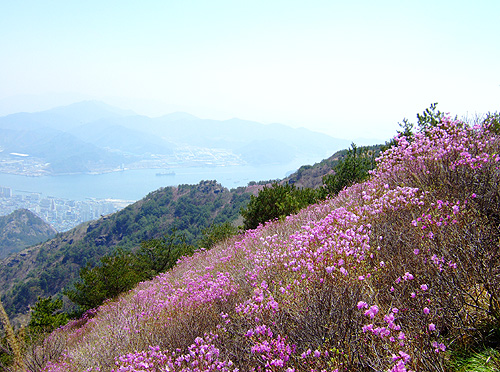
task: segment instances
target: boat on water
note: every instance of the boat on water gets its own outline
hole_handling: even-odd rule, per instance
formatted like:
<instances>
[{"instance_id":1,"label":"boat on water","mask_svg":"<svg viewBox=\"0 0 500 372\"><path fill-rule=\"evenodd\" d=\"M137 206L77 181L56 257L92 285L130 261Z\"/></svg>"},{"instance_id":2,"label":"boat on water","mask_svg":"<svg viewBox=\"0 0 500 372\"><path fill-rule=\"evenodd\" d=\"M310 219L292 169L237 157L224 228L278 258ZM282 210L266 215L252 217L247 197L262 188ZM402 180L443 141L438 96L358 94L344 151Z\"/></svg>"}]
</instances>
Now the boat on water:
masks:
<instances>
[{"instance_id":1,"label":"boat on water","mask_svg":"<svg viewBox=\"0 0 500 372\"><path fill-rule=\"evenodd\" d=\"M162 172L156 173L156 176L174 176L175 174L175 172L173 171L170 171L166 172Z\"/></svg>"}]
</instances>

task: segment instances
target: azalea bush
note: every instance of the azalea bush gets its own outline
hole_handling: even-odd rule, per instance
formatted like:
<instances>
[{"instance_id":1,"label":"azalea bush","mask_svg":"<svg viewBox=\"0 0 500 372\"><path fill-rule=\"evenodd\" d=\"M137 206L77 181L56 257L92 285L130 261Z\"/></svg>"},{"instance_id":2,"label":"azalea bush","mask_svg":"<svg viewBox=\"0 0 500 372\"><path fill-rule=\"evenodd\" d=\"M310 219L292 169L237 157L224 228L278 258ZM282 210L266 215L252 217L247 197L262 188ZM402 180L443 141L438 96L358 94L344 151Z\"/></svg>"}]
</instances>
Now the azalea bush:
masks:
<instances>
[{"instance_id":1,"label":"azalea bush","mask_svg":"<svg viewBox=\"0 0 500 372\"><path fill-rule=\"evenodd\" d=\"M455 352L476 348L488 338L483 329L500 327L499 183L500 141L490 119L472 127L443 115L439 122L407 137L401 134L380 157L368 180L345 189L335 197L308 207L282 220L267 223L218 245L210 251L199 250L193 256L180 259L175 268L99 307L93 316L77 325L72 323L55 332L66 336L66 351L46 366L44 371L288 371L449 371L452 367L451 358ZM498 348L500 340L487 340Z\"/></svg>"}]
</instances>

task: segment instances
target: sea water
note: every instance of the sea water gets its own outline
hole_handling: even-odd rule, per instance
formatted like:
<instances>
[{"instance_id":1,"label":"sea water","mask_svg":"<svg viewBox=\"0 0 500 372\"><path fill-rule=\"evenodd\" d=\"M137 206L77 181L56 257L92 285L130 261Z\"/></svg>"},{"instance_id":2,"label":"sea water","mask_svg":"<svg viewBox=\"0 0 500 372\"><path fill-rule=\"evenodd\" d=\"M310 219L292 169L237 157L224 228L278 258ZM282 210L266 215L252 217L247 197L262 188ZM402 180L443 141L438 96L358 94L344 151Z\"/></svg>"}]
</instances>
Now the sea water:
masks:
<instances>
[{"instance_id":1,"label":"sea water","mask_svg":"<svg viewBox=\"0 0 500 372\"><path fill-rule=\"evenodd\" d=\"M63 198L73 200L83 200L89 198L103 199L108 198L135 201L141 199L149 193L163 187L184 184L196 184L203 180L215 180L229 189L247 185L251 181L258 181L283 178L288 174L296 170L302 165L307 164L302 162L292 162L285 165L247 166L193 167L165 169L147 169L119 171L101 174L80 174L33 177L0 173L0 186L12 188L12 194L29 193L41 193L43 197Z\"/></svg>"}]
</instances>

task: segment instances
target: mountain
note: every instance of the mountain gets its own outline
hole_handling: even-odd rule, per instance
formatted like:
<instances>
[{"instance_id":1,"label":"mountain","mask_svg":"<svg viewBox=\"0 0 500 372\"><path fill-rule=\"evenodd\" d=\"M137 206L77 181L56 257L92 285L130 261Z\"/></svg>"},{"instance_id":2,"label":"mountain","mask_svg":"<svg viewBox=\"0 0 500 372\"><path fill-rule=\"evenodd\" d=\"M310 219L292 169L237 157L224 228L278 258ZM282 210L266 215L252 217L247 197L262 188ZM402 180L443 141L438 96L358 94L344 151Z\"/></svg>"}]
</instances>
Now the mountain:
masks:
<instances>
[{"instance_id":1,"label":"mountain","mask_svg":"<svg viewBox=\"0 0 500 372\"><path fill-rule=\"evenodd\" d=\"M282 142L294 150L294 156L307 154L320 156L324 157L338 149L346 147L350 143L346 140L336 139L327 135L302 128L295 129L281 124L265 124L239 119L233 119L221 121L195 118L191 116L186 119L178 114L171 116L169 115L154 119L149 125L149 130L159 136L168 138L173 142L189 144L201 147L230 149L239 155L239 149L256 141L272 141L278 144Z\"/></svg>"},{"instance_id":2,"label":"mountain","mask_svg":"<svg viewBox=\"0 0 500 372\"><path fill-rule=\"evenodd\" d=\"M21 209L15 211L8 215L0 217L0 259L3 259L12 253L18 252L29 246L42 242L54 237L57 232L54 228L30 211L25 209Z\"/></svg>"},{"instance_id":3,"label":"mountain","mask_svg":"<svg viewBox=\"0 0 500 372\"><path fill-rule=\"evenodd\" d=\"M295 151L294 147L280 140L270 139L262 139L260 140L255 140L239 148L238 147L238 152L242 159L251 164L258 165L287 163L287 159L293 158Z\"/></svg>"},{"instance_id":4,"label":"mountain","mask_svg":"<svg viewBox=\"0 0 500 372\"><path fill-rule=\"evenodd\" d=\"M174 229L185 236L187 242L193 244L200 238L203 230L212 224L235 221L239 216L240 209L245 206L251 196L245 187L229 191L214 181L203 181L196 185L185 185L163 188L151 193L139 201L118 212L87 223L82 224L67 232L59 234L54 238L10 256L0 262L0 295L6 309L12 314L26 313L29 305L35 304L38 296L48 296L56 294L78 277L80 268L88 263L95 264L104 255L112 253L117 248L133 250L139 246L142 241L163 237Z\"/></svg>"},{"instance_id":5,"label":"mountain","mask_svg":"<svg viewBox=\"0 0 500 372\"><path fill-rule=\"evenodd\" d=\"M126 118L113 118L101 119L94 122L83 125L68 131L73 135L81 140L96 146L124 154L140 156L140 155L151 154L172 155L176 145L151 133L145 132L139 128L143 127L142 122L150 119L146 117L135 116ZM128 125L133 120L134 124Z\"/></svg>"},{"instance_id":6,"label":"mountain","mask_svg":"<svg viewBox=\"0 0 500 372\"><path fill-rule=\"evenodd\" d=\"M69 105L73 103L92 99L91 97L83 94L73 93L49 93L40 95L32 94L28 94L16 95L0 99L0 116L10 115L11 114L21 112L38 112L47 110L56 107Z\"/></svg>"},{"instance_id":7,"label":"mountain","mask_svg":"<svg viewBox=\"0 0 500 372\"><path fill-rule=\"evenodd\" d=\"M341 148L345 148L349 142L302 128L296 129L279 124L268 125L239 119L233 119L221 121L198 118L189 114L179 112L155 118L137 115L131 111L118 109L97 101L85 101L36 113L18 113L0 117L0 172L32 175L74 173L101 173L120 169L163 168L174 166L188 166L248 164L258 166L269 164L287 164L301 159L322 158ZM23 158L11 154L23 154Z\"/></svg>"},{"instance_id":8,"label":"mountain","mask_svg":"<svg viewBox=\"0 0 500 372\"><path fill-rule=\"evenodd\" d=\"M130 110L124 110L111 106L99 101L92 100L90 101L84 101L75 103L65 106L58 107L41 112L49 117L54 116L64 118L69 123L76 123L78 126L82 123L88 123L103 119L121 117L136 116L137 114ZM65 130L69 128L65 126L62 128L58 128Z\"/></svg>"},{"instance_id":9,"label":"mountain","mask_svg":"<svg viewBox=\"0 0 500 372\"><path fill-rule=\"evenodd\" d=\"M8 115L0 118L0 128L6 129L27 130L49 128L64 131L80 126L83 124L106 118L127 117L127 116L136 115L135 112L123 110L110 106L98 101L84 101L80 102L39 112L31 113L22 112Z\"/></svg>"},{"instance_id":10,"label":"mountain","mask_svg":"<svg viewBox=\"0 0 500 372\"><path fill-rule=\"evenodd\" d=\"M0 129L0 147L4 150L0 154L0 159L9 165L14 161L20 162L19 158L15 160L16 154L25 154L25 158L20 158L23 162L21 169L28 167L32 164L41 171L47 174L84 173L104 171L115 168L124 162L123 156L116 155L110 151L81 140L68 133L47 127L29 130Z\"/></svg>"}]
</instances>

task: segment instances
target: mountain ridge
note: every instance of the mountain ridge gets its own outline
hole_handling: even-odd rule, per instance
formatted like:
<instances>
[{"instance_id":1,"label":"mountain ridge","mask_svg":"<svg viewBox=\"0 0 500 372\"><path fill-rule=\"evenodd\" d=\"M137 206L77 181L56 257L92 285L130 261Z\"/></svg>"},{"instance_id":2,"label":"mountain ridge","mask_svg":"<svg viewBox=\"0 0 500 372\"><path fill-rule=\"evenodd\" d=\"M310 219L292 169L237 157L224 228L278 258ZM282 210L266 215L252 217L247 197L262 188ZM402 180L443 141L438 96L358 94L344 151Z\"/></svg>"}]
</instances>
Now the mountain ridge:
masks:
<instances>
[{"instance_id":1,"label":"mountain ridge","mask_svg":"<svg viewBox=\"0 0 500 372\"><path fill-rule=\"evenodd\" d=\"M321 159L338 149L347 147L348 141L332 137L302 128L298 129L279 124L265 124L236 118L224 120L201 119L186 113L178 112L155 118L135 114L131 111L118 109L97 101L86 101L35 113L18 113L0 117L0 146L6 150L0 153L0 171L17 174L44 175L71 173L99 173L112 171L122 167L129 169L154 168L163 168L175 165L213 165L213 160L205 156L216 150L225 152L225 157L214 156L218 165L237 164L261 165L278 163L283 164L311 156ZM276 141L249 156L252 145L261 140ZM43 132L44 141L49 144L49 152L40 153L40 132ZM26 159L11 159L9 153L21 153L29 155ZM39 136L29 143L24 139ZM279 147L283 150L283 154L277 154ZM27 171L27 164L31 164Z\"/></svg>"}]
</instances>

